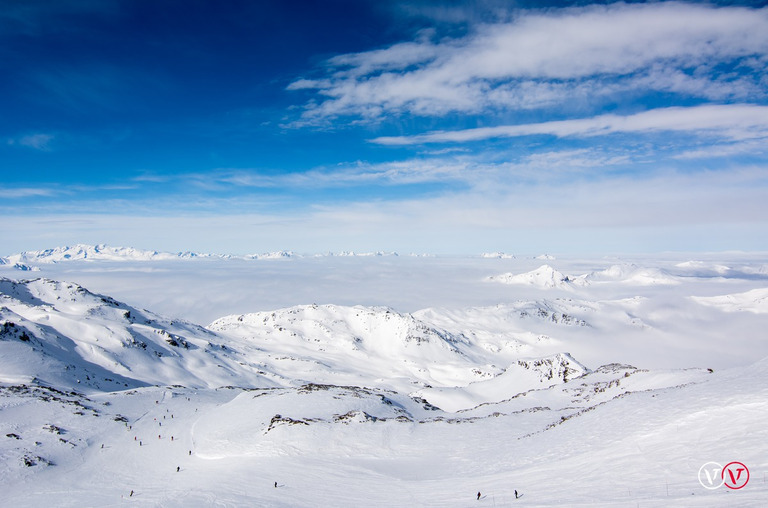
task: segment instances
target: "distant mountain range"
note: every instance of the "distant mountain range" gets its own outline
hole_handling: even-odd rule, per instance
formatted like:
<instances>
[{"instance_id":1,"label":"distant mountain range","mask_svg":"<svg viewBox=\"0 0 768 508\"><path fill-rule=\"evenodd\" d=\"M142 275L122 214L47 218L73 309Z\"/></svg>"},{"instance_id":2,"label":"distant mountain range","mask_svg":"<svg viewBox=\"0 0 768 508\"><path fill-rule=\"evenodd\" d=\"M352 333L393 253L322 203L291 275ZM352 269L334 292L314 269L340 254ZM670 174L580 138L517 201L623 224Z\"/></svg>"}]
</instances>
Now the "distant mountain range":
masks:
<instances>
[{"instance_id":1,"label":"distant mountain range","mask_svg":"<svg viewBox=\"0 0 768 508\"><path fill-rule=\"evenodd\" d=\"M207 258L256 260L267 259L280 259L302 257L373 257L398 256L398 253L381 251L373 252L365 252L343 251L336 253L331 252L318 254L298 254L292 251L277 251L258 254L252 254L239 256L235 255L193 252L189 251L174 253L139 249L128 247L113 247L102 244L96 245L77 244L72 246L63 246L37 251L25 251L0 258L0 265L5 264L17 265L21 267L37 264L46 264L70 261L148 261ZM409 256L417 256L415 253Z\"/></svg>"}]
</instances>

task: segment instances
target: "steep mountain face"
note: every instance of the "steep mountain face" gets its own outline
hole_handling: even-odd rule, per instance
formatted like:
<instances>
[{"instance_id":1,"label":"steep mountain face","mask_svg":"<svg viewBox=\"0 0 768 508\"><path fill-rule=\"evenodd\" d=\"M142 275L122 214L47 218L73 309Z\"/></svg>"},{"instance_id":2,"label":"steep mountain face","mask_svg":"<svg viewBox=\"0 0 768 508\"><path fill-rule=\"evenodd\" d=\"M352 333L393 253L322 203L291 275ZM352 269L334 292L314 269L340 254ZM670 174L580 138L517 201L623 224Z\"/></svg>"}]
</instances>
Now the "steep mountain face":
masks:
<instances>
[{"instance_id":1,"label":"steep mountain face","mask_svg":"<svg viewBox=\"0 0 768 508\"><path fill-rule=\"evenodd\" d=\"M43 279L16 282L8 279L0 279L0 347L3 351L0 375L7 382L40 382L60 387L77 387L81 390L111 391L153 384L171 385L178 384L193 387L219 386L236 382L245 386L274 386L274 382L268 380L255 369L243 364L236 352L228 349L215 334L197 325L171 320L126 305L106 296L94 294L75 284Z\"/></svg>"}]
</instances>

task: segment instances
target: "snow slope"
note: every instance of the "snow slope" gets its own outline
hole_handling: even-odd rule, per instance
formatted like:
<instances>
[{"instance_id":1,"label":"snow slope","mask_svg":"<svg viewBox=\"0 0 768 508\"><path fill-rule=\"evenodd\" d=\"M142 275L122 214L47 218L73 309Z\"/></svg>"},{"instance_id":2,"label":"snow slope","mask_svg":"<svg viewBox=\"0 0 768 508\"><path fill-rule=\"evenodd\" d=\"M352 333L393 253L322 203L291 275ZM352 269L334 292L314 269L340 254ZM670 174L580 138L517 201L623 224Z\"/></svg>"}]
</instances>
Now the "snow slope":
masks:
<instances>
[{"instance_id":1,"label":"snow slope","mask_svg":"<svg viewBox=\"0 0 768 508\"><path fill-rule=\"evenodd\" d=\"M518 347L508 347L508 340L478 340L459 333L452 333L407 314L401 314L387 308L346 307L331 305L311 305L253 314L225 317L209 325L210 329L271 353L265 361L268 369L286 377L296 377L308 381L343 385L374 386L407 392L424 387L447 387L464 386L504 375L509 378L508 368L512 363L515 368L521 357ZM517 384L508 384L504 393L507 397L538 385L545 378L553 383L566 381L562 375L551 376L548 369L532 369L536 374L522 376ZM569 356L559 355L552 358L530 358L531 362L549 362L549 367L583 373L586 369ZM288 372L279 355L300 366L291 365L292 372ZM535 348L529 348L527 354L535 354Z\"/></svg>"},{"instance_id":2,"label":"snow slope","mask_svg":"<svg viewBox=\"0 0 768 508\"><path fill-rule=\"evenodd\" d=\"M719 309L728 312L749 312L759 314L763 314L768 313L768 288L763 289L756 289L742 293L707 297L692 297L697 303Z\"/></svg>"},{"instance_id":3,"label":"snow slope","mask_svg":"<svg viewBox=\"0 0 768 508\"><path fill-rule=\"evenodd\" d=\"M67 389L110 391L157 384L167 385L180 384L191 387L216 387L236 382L242 386L274 386L254 367L247 365L222 343L216 335L199 326L166 318L122 304L107 296L94 294L76 284L40 279L19 282L0 278L0 379L7 382L32 381Z\"/></svg>"},{"instance_id":4,"label":"snow slope","mask_svg":"<svg viewBox=\"0 0 768 508\"><path fill-rule=\"evenodd\" d=\"M656 262L650 274L669 276L675 283L624 283L635 270L626 263L571 263L566 273L603 273L589 284L556 288L524 284L490 285L483 280L493 272L525 273L533 261L521 259L423 260L374 257L314 260L291 258L270 265L258 279L236 270L246 260L222 259L195 265L182 288L189 299L213 300L201 283L204 270L224 267L234 273L219 286L225 289L235 277L251 285L279 277L269 291L298 300L299 286L330 278L328 299L361 291L346 283L360 277L381 278L401 292L406 279L423 283L423 267L440 267L429 275L447 295L473 287L461 277L473 278L497 303L477 305L471 290L461 295L466 305L436 305L409 312L381 305L293 305L270 311L233 313L205 327L151 312L73 283L46 278L23 281L0 279L0 505L5 506L403 506L465 506L477 503L504 506L762 506L767 498L764 415L768 413L768 357L762 332L766 323L763 264L713 260L706 263ZM43 266L44 275L96 273L114 282L117 264L140 280L173 286L169 273L185 264L159 260L90 262L86 259ZM708 461L724 463L736 460L748 465L752 478L746 488L707 490L698 481L699 468ZM215 293L222 307L243 299L241 291ZM662 358L668 368L648 368L654 358ZM184 306L187 300L172 298L169 304ZM344 278L338 268L357 269ZM739 368L720 369L726 359ZM309 278L306 267L322 274Z\"/></svg>"},{"instance_id":5,"label":"snow slope","mask_svg":"<svg viewBox=\"0 0 768 508\"><path fill-rule=\"evenodd\" d=\"M578 283L584 284L614 282L637 285L672 285L679 284L679 281L672 275L662 269L656 268L640 267L634 264L624 264L620 265L613 265L606 269L589 273L581 276L577 278Z\"/></svg>"},{"instance_id":6,"label":"snow slope","mask_svg":"<svg viewBox=\"0 0 768 508\"><path fill-rule=\"evenodd\" d=\"M479 490L485 503L508 506L518 502L527 506L761 506L768 492L760 478L768 468L763 451L767 434L762 417L768 410L768 363L764 361L737 371L646 372L627 366L608 366L570 382L455 415L436 410L414 398L377 389L315 385L293 388L196 390L180 387L150 387L88 396L32 386L0 386L2 421L0 499L7 506L98 506L126 504L148 506L469 506ZM703 489L696 476L704 462L738 460L748 465L754 479L740 491ZM515 489L524 495L515 502Z\"/></svg>"}]
</instances>

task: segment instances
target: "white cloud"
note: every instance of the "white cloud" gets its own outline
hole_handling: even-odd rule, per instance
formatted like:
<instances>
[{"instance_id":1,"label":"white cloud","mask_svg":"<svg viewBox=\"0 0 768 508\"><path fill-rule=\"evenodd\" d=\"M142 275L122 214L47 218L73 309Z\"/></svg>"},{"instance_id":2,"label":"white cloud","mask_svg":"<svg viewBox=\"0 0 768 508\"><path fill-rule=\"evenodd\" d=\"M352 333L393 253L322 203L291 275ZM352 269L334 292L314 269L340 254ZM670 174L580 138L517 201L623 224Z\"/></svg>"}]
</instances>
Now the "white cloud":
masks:
<instances>
[{"instance_id":1,"label":"white cloud","mask_svg":"<svg viewBox=\"0 0 768 508\"><path fill-rule=\"evenodd\" d=\"M11 238L15 234L41 247L75 242L128 244L163 250L205 250L215 252L291 249L302 252L354 249L371 250L427 251L441 253L481 252L500 238L512 238L522 251L535 251L544 246L564 252L649 249L768 249L768 207L764 198L768 175L764 169L756 168L738 173L720 172L685 174L662 172L643 178L613 178L596 181L551 179L533 184L511 183L472 189L429 198L388 201L361 200L285 210L274 206L264 215L232 213L180 214L178 210L144 210L144 215L125 209L120 215L59 213L34 217L1 217L2 232ZM77 221L73 224L62 223L51 229L52 221Z\"/></svg>"},{"instance_id":2,"label":"white cloud","mask_svg":"<svg viewBox=\"0 0 768 508\"><path fill-rule=\"evenodd\" d=\"M686 160L687 159L703 159L746 155L751 156L765 156L768 152L768 137L762 139L739 141L731 143L719 143L697 148L682 151L682 152L673 156L674 159Z\"/></svg>"},{"instance_id":3,"label":"white cloud","mask_svg":"<svg viewBox=\"0 0 768 508\"><path fill-rule=\"evenodd\" d=\"M450 112L481 113L496 109L524 109L566 104L571 100L594 100L617 93L658 91L682 94L708 99L748 99L765 96L764 68L768 62L768 9L725 8L670 2L635 5L617 4L547 11L521 11L511 22L479 25L462 38L432 42L423 34L416 42L402 43L374 51L336 56L327 62L327 76L318 80L297 80L289 89L316 88L320 96L306 105L302 121L312 122L347 114L373 120L394 112L436 117ZM721 63L735 67L729 73L721 69Z\"/></svg>"},{"instance_id":4,"label":"white cloud","mask_svg":"<svg viewBox=\"0 0 768 508\"><path fill-rule=\"evenodd\" d=\"M318 168L302 172L271 175L263 175L256 170L235 169L218 170L217 174L193 174L179 175L180 180L193 183L201 187L221 190L226 186L261 188L278 188L287 189L304 188L321 189L371 185L398 185L465 180L467 172L478 170L475 162L444 158L431 158L429 159L413 159L380 163L359 162L339 165L329 168Z\"/></svg>"},{"instance_id":5,"label":"white cloud","mask_svg":"<svg viewBox=\"0 0 768 508\"><path fill-rule=\"evenodd\" d=\"M20 138L13 138L8 140L8 145L18 145L42 151L48 151L51 147L51 143L55 137L54 135L45 133L37 133L18 137Z\"/></svg>"},{"instance_id":6,"label":"white cloud","mask_svg":"<svg viewBox=\"0 0 768 508\"><path fill-rule=\"evenodd\" d=\"M0 188L0 198L7 199L14 199L34 197L41 197L54 195L56 193L53 189L47 188L21 187L19 188Z\"/></svg>"},{"instance_id":7,"label":"white cloud","mask_svg":"<svg viewBox=\"0 0 768 508\"><path fill-rule=\"evenodd\" d=\"M334 78L358 77L389 70L401 70L413 65L417 65L432 61L440 55L440 48L429 41L430 37L434 35L434 31L428 30L420 33L418 42L398 43L387 48L357 53L339 55L328 60L328 65L333 68L342 68L335 73Z\"/></svg>"},{"instance_id":8,"label":"white cloud","mask_svg":"<svg viewBox=\"0 0 768 508\"><path fill-rule=\"evenodd\" d=\"M618 155L600 154L588 149L577 149L533 154L526 157L526 163L531 166L548 169L565 167L568 168L587 168L606 167L613 166L630 162L630 155L626 154Z\"/></svg>"},{"instance_id":9,"label":"white cloud","mask_svg":"<svg viewBox=\"0 0 768 508\"><path fill-rule=\"evenodd\" d=\"M721 138L735 140L742 140L768 137L768 106L745 104L733 105L706 105L686 108L682 107L659 108L630 115L623 116L611 114L601 115L589 118L553 121L531 124L512 125L469 129L453 131L438 131L412 136L381 137L370 140L375 143L385 145L406 145L428 143L467 142L499 138L533 135L552 135L558 137L592 137L618 133L648 133L670 131L708 134Z\"/></svg>"}]
</instances>

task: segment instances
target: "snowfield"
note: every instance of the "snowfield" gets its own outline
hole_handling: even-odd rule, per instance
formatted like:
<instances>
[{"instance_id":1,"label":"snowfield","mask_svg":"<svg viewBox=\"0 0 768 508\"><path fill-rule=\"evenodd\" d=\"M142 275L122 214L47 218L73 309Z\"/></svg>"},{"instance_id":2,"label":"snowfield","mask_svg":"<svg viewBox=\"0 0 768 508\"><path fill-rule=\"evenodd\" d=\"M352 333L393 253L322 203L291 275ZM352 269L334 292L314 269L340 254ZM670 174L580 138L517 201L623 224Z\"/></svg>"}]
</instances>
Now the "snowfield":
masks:
<instances>
[{"instance_id":1,"label":"snowfield","mask_svg":"<svg viewBox=\"0 0 768 508\"><path fill-rule=\"evenodd\" d=\"M76 246L7 256L0 265L0 506L476 506L764 506L767 493L768 342L765 338L768 271L765 258L757 254L593 260L531 257L495 253L467 259L386 255L300 255L288 252L240 257L202 254L171 254L103 246ZM706 462L747 464L751 480L742 489L704 488L699 472Z\"/></svg>"}]
</instances>

